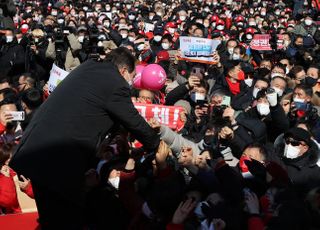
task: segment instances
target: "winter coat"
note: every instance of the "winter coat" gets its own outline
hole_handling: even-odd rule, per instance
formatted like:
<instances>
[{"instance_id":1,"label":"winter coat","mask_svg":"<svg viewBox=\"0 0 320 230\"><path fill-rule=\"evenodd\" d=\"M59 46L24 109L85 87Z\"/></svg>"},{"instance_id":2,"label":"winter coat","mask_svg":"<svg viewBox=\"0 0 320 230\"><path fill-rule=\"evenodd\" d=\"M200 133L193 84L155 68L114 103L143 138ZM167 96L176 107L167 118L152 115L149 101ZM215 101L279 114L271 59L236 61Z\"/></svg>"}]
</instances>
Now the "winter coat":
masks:
<instances>
[{"instance_id":1,"label":"winter coat","mask_svg":"<svg viewBox=\"0 0 320 230\"><path fill-rule=\"evenodd\" d=\"M64 67L66 71L70 71L74 69L78 66L80 65L80 61L76 54L76 52L81 50L82 48L81 44L78 40L74 34L69 34L67 37L70 46L68 48L66 53ZM57 58L56 57L55 43L50 41L49 42L48 48L46 52L46 57L53 59Z\"/></svg>"},{"instance_id":2,"label":"winter coat","mask_svg":"<svg viewBox=\"0 0 320 230\"><path fill-rule=\"evenodd\" d=\"M319 149L317 145L313 142L311 142L309 149L305 154L294 159L289 159L284 156L284 147L286 146L282 143L275 147L275 152L270 156L272 160L278 163L286 170L291 181L293 185L302 195L305 194L313 188L320 185L320 168L317 164L319 153Z\"/></svg>"},{"instance_id":3,"label":"winter coat","mask_svg":"<svg viewBox=\"0 0 320 230\"><path fill-rule=\"evenodd\" d=\"M25 57L23 47L18 44L15 38L12 42L3 44L0 49L0 59L1 73L5 75L9 75L12 76L18 74L20 74L24 71ZM21 72L17 73L17 71Z\"/></svg>"},{"instance_id":4,"label":"winter coat","mask_svg":"<svg viewBox=\"0 0 320 230\"><path fill-rule=\"evenodd\" d=\"M90 168L101 141L119 125L123 125L133 136L141 142L146 150L154 151L159 145L159 138L156 133L139 114L132 104L129 86L125 79L121 76L116 66L109 62L99 62L89 60L70 73L58 86L41 106L29 124L10 163L12 168L18 173L28 177L32 181L60 194L70 201L81 206L83 205L83 189L85 172Z\"/></svg>"},{"instance_id":5,"label":"winter coat","mask_svg":"<svg viewBox=\"0 0 320 230\"><path fill-rule=\"evenodd\" d=\"M239 115L240 116L236 119L252 119L256 120L257 123L263 122L265 125L267 133L267 138L273 143L277 136L286 131L289 127L289 122L283 109L278 103L276 106L272 107L270 105L270 112L266 117L262 117L258 112L256 107L252 108L246 112L243 113Z\"/></svg>"},{"instance_id":6,"label":"winter coat","mask_svg":"<svg viewBox=\"0 0 320 230\"><path fill-rule=\"evenodd\" d=\"M51 68L52 66L52 61L46 58L46 52L48 45L48 41L44 39L40 42L41 43L36 44L37 50L39 52L35 53L35 52L31 50L30 45L27 45L26 52L26 72L30 72L34 74L35 75L37 80L43 80L47 81L49 77Z\"/></svg>"},{"instance_id":7,"label":"winter coat","mask_svg":"<svg viewBox=\"0 0 320 230\"><path fill-rule=\"evenodd\" d=\"M317 27L315 25L307 26L304 24L303 23L296 25L294 28L294 29L293 33L297 35L299 35L306 36L310 34L310 35L314 36L317 30Z\"/></svg>"},{"instance_id":8,"label":"winter coat","mask_svg":"<svg viewBox=\"0 0 320 230\"><path fill-rule=\"evenodd\" d=\"M0 7L2 11L2 15L0 15L0 29L7 29L5 28L15 29L14 23L12 18L16 13L16 7L13 0L6 0L1 2L4 2L2 3L1 3Z\"/></svg>"}]
</instances>

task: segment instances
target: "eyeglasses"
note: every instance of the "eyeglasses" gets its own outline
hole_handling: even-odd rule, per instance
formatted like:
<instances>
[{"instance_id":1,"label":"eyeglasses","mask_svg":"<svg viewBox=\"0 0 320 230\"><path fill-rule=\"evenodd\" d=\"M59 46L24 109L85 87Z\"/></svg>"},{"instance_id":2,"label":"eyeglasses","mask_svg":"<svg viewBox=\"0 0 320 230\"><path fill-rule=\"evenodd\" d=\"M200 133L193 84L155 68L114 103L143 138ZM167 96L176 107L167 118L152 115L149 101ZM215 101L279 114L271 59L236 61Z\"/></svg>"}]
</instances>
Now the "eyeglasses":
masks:
<instances>
[{"instance_id":1,"label":"eyeglasses","mask_svg":"<svg viewBox=\"0 0 320 230\"><path fill-rule=\"evenodd\" d=\"M295 140L292 138L285 138L285 143L287 144L291 144L293 146L306 145L301 142L296 140Z\"/></svg>"}]
</instances>

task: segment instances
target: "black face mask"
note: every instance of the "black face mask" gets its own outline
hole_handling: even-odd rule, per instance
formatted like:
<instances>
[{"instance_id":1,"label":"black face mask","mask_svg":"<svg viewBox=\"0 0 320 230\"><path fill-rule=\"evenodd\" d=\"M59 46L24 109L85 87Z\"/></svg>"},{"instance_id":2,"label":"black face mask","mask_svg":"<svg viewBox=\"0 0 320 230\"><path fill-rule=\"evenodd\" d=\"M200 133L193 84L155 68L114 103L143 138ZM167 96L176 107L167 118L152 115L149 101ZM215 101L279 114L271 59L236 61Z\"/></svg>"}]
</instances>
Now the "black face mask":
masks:
<instances>
[{"instance_id":1,"label":"black face mask","mask_svg":"<svg viewBox=\"0 0 320 230\"><path fill-rule=\"evenodd\" d=\"M310 86L311 87L315 86L317 83L317 79L313 78L309 76L307 76L304 80L306 85Z\"/></svg>"},{"instance_id":2,"label":"black face mask","mask_svg":"<svg viewBox=\"0 0 320 230\"><path fill-rule=\"evenodd\" d=\"M211 146L213 142L214 138L214 135L210 134L212 135L205 135L203 139L206 145L207 145Z\"/></svg>"}]
</instances>

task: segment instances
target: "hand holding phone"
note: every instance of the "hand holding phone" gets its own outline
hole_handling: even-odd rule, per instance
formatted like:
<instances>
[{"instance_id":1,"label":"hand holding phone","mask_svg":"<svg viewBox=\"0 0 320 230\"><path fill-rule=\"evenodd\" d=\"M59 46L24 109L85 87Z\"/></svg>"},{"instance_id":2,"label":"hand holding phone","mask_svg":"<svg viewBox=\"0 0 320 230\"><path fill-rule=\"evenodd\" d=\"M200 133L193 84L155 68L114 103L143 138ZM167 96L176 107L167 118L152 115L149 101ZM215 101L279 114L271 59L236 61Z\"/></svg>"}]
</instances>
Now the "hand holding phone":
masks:
<instances>
[{"instance_id":1,"label":"hand holding phone","mask_svg":"<svg viewBox=\"0 0 320 230\"><path fill-rule=\"evenodd\" d=\"M24 121L25 117L25 113L22 111L7 111L6 114L6 116L11 117L11 121Z\"/></svg>"},{"instance_id":2,"label":"hand holding phone","mask_svg":"<svg viewBox=\"0 0 320 230\"><path fill-rule=\"evenodd\" d=\"M230 106L231 102L231 97L229 96L223 96L223 101L222 99L221 105Z\"/></svg>"},{"instance_id":3,"label":"hand holding phone","mask_svg":"<svg viewBox=\"0 0 320 230\"><path fill-rule=\"evenodd\" d=\"M200 79L196 76L190 76L188 80L188 84L190 88L191 89L193 89L196 85L197 87L200 83Z\"/></svg>"}]
</instances>

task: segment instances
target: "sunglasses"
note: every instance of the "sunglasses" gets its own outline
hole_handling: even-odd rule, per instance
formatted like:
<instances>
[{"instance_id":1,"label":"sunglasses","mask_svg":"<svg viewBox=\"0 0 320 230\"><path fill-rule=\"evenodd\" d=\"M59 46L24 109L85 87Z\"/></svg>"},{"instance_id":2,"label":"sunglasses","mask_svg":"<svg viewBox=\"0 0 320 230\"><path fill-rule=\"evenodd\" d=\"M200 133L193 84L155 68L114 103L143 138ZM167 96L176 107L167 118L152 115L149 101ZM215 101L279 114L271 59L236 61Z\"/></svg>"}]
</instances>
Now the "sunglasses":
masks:
<instances>
[{"instance_id":1,"label":"sunglasses","mask_svg":"<svg viewBox=\"0 0 320 230\"><path fill-rule=\"evenodd\" d=\"M291 138L285 138L285 143L288 144L292 144L290 145L294 146L305 145L299 141L295 140Z\"/></svg>"}]
</instances>

